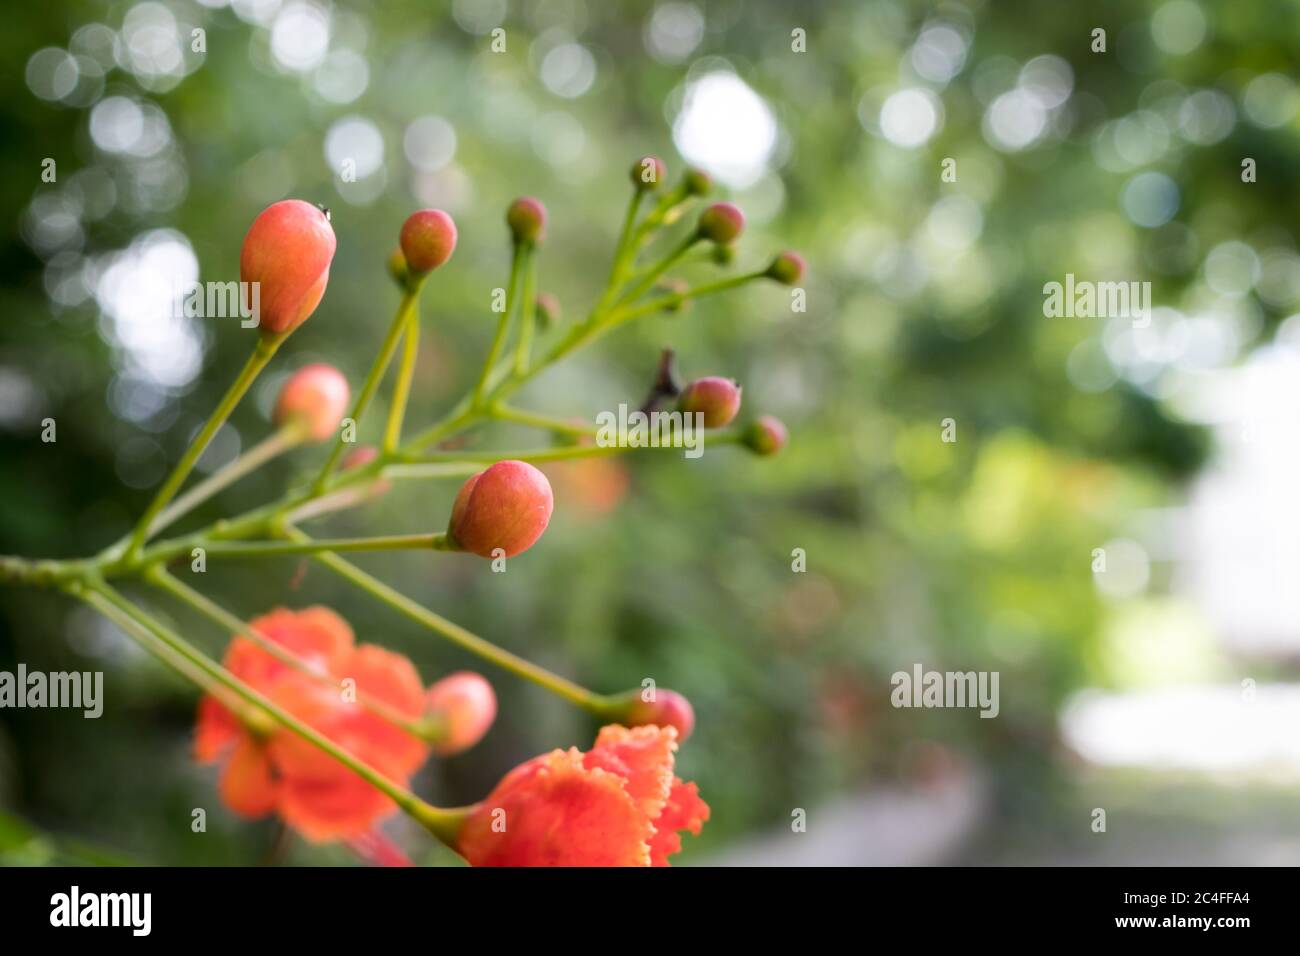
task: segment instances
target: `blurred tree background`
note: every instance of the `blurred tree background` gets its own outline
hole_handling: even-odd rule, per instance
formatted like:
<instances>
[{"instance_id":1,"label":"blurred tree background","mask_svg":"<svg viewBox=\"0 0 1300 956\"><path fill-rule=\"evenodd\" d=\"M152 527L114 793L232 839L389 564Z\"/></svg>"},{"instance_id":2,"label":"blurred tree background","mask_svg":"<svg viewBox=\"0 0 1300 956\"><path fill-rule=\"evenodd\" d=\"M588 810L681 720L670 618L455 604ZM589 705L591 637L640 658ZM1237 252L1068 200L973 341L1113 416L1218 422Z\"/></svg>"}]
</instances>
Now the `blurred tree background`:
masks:
<instances>
[{"instance_id":1,"label":"blurred tree background","mask_svg":"<svg viewBox=\"0 0 1300 956\"><path fill-rule=\"evenodd\" d=\"M807 312L792 311L789 290L767 282L633 325L531 384L521 400L550 414L587 417L643 397L662 347L675 348L683 375L726 374L743 383L746 413L780 415L792 441L774 460L720 448L696 461L654 453L550 470L558 501L547 537L503 576L453 556L379 555L358 561L410 595L494 641L601 691L635 687L648 676L692 699L699 723L678 764L713 806L713 819L679 859L690 863L843 795L985 771L994 782L995 818L1049 827L1062 790L1056 712L1074 690L1122 683L1103 635L1133 605L1099 593L1090 562L1136 511L1175 501L1211 446L1184 400L1200 371L1234 364L1297 308L1300 273L1293 228L1299 124L1293 68L1300 4L779 2L775 0L348 2L308 0L147 0L13 5L0 41L7 64L0 206L10 227L0 245L0 553L64 557L94 552L125 532L243 361L251 336L233 320L169 318L174 281L237 279L239 241L258 210L287 195L329 205L339 244L327 296L205 456L208 471L260 438L281 375L308 361L331 361L359 384L398 301L383 264L409 211L432 204L456 216L460 247L423 295L423 351L407 420L414 428L443 412L473 381L492 335L491 289L504 285L509 253L503 210L515 195L536 194L551 210L540 281L575 322L602 288L637 155L659 153L674 177L688 162L703 166L750 218L736 269L792 247L808 258ZM0 669L105 670L104 717L33 709L0 713L0 848L31 862L101 853L154 863L347 862L348 853L296 844L281 854L273 824L243 824L219 806L212 773L188 758L196 694L103 621L55 594L0 591ZM314 566L290 560L210 567L204 589L242 615L320 602L339 610L363 638L410 654L426 680L475 663ZM415 787L439 804L477 800L514 763L552 747L587 746L596 727L559 700L487 669L502 701L498 724L476 750L429 766ZM929 669L1001 671L1001 717L892 709L890 675L919 661ZM1148 330L1099 319L1044 318L1042 285L1066 277L1152 281L1157 311ZM401 482L376 505L319 525L341 535L441 529L457 484ZM321 456L309 449L228 490L192 521L257 506ZM469 436L477 447L527 447L531 433L498 425ZM216 655L227 636L180 612L171 619ZM208 833L191 833L192 808L208 808ZM1157 566L1136 590L1157 593L1166 585ZM373 441L385 410L379 402L363 430ZM56 420L57 443L40 441L42 419ZM1258 181L1242 182L1242 158L1257 160ZM806 550L807 573L791 573L794 548Z\"/></svg>"}]
</instances>

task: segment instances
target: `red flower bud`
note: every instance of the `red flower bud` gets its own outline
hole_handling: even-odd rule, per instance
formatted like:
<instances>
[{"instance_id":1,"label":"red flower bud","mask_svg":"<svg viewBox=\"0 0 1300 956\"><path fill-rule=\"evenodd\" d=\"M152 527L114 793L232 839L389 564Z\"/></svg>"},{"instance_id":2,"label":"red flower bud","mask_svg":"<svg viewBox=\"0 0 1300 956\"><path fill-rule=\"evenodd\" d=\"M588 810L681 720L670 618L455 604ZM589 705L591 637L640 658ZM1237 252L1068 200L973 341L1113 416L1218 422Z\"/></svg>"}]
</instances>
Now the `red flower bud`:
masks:
<instances>
[{"instance_id":1,"label":"red flower bud","mask_svg":"<svg viewBox=\"0 0 1300 956\"><path fill-rule=\"evenodd\" d=\"M461 488L454 503L448 529L449 536L460 548L485 557L493 557L494 550L501 549L506 557L512 557L530 548L546 529L553 509L553 497L550 485L544 474L532 465L515 460L497 462L486 470L468 479Z\"/></svg>"},{"instance_id":2,"label":"red flower bud","mask_svg":"<svg viewBox=\"0 0 1300 956\"><path fill-rule=\"evenodd\" d=\"M633 166L630 174L632 181L638 190L645 191L651 191L656 190L666 177L667 173L666 167L663 161L657 157L648 155L638 160Z\"/></svg>"},{"instance_id":3,"label":"red flower bud","mask_svg":"<svg viewBox=\"0 0 1300 956\"><path fill-rule=\"evenodd\" d=\"M803 277L806 266L805 260L799 254L786 249L777 255L766 272L767 276L786 285L796 285Z\"/></svg>"},{"instance_id":4,"label":"red flower bud","mask_svg":"<svg viewBox=\"0 0 1300 956\"><path fill-rule=\"evenodd\" d=\"M745 223L745 218L740 208L731 203L721 202L710 205L701 214L698 226L698 236L713 242L725 245L734 241L742 233Z\"/></svg>"},{"instance_id":5,"label":"red flower bud","mask_svg":"<svg viewBox=\"0 0 1300 956\"><path fill-rule=\"evenodd\" d=\"M400 246L410 272L414 275L423 275L439 267L451 257L457 243L457 231L454 221L447 213L436 209L422 209L411 214L403 224L400 234Z\"/></svg>"},{"instance_id":6,"label":"red flower bud","mask_svg":"<svg viewBox=\"0 0 1300 956\"><path fill-rule=\"evenodd\" d=\"M329 269L336 247L336 238L325 211L302 200L283 200L268 207L255 219L244 239L239 262L245 307L252 309L251 284L257 283L258 324L263 335L276 335L290 332L308 318L320 303L328 281Z\"/></svg>"},{"instance_id":7,"label":"red flower bud","mask_svg":"<svg viewBox=\"0 0 1300 956\"><path fill-rule=\"evenodd\" d=\"M318 363L305 366L290 376L282 388L276 403L273 418L276 425L282 427L292 424L303 429L304 436L310 441L319 442L327 440L334 435L346 410L350 397L350 391L346 378L335 368L326 364Z\"/></svg>"},{"instance_id":8,"label":"red flower bud","mask_svg":"<svg viewBox=\"0 0 1300 956\"><path fill-rule=\"evenodd\" d=\"M697 168L689 168L684 175L683 184L685 194L692 196L700 196L707 195L713 188L712 178L705 172Z\"/></svg>"},{"instance_id":9,"label":"red flower bud","mask_svg":"<svg viewBox=\"0 0 1300 956\"><path fill-rule=\"evenodd\" d=\"M787 444L788 436L786 428L780 420L772 416L764 416L747 426L742 438L742 444L757 454L766 456L778 453Z\"/></svg>"},{"instance_id":10,"label":"red flower bud","mask_svg":"<svg viewBox=\"0 0 1300 956\"><path fill-rule=\"evenodd\" d=\"M543 237L547 216L545 206L537 199L530 197L522 197L513 201L507 211L506 220L515 243L523 245L538 243Z\"/></svg>"},{"instance_id":11,"label":"red flower bud","mask_svg":"<svg viewBox=\"0 0 1300 956\"><path fill-rule=\"evenodd\" d=\"M651 725L676 728L679 741L685 741L692 733L695 721L693 707L684 695L668 689L655 689L653 701L646 701L641 698L640 692L636 692L634 702L628 711L626 720L630 726Z\"/></svg>"},{"instance_id":12,"label":"red flower bud","mask_svg":"<svg viewBox=\"0 0 1300 956\"><path fill-rule=\"evenodd\" d=\"M733 381L722 377L710 376L691 382L683 389L678 401L678 409L685 413L702 413L705 428L718 428L727 425L735 418L741 404L741 388Z\"/></svg>"},{"instance_id":13,"label":"red flower bud","mask_svg":"<svg viewBox=\"0 0 1300 956\"><path fill-rule=\"evenodd\" d=\"M469 749L481 740L493 723L497 712L497 701L491 684L479 674L462 670L433 683L426 695L426 715L439 724L443 731L441 739L433 744L434 751L443 756L453 755Z\"/></svg>"}]
</instances>

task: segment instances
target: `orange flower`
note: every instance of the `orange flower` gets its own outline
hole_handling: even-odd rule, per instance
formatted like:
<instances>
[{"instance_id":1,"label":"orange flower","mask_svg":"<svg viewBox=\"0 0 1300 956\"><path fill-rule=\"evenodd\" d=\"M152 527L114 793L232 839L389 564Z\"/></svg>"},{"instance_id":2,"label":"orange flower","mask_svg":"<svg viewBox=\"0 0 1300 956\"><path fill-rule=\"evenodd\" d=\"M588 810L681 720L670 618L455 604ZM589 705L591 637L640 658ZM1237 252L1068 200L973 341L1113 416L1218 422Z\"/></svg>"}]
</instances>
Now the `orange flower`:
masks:
<instances>
[{"instance_id":1,"label":"orange flower","mask_svg":"<svg viewBox=\"0 0 1300 956\"><path fill-rule=\"evenodd\" d=\"M585 754L574 748L559 750L531 759L510 772L487 798L472 810L458 837L459 850L473 866L667 866L667 857L681 849L680 829L698 835L710 812L693 783L685 783L673 774L678 735L674 727L609 725L600 730L594 747Z\"/></svg>"},{"instance_id":2,"label":"orange flower","mask_svg":"<svg viewBox=\"0 0 1300 956\"><path fill-rule=\"evenodd\" d=\"M356 702L360 698L380 703L401 717L417 720L423 711L424 693L417 671L406 657L374 645L354 645L352 628L336 614L323 606L297 611L279 608L249 623L251 627L330 680L315 679L275 657L244 636L233 639L223 663L234 675L362 761L403 784L428 757L428 745ZM216 699L205 695L199 706L194 753L200 762L211 763L230 752L219 783L222 800L240 816L259 817L276 811L288 825L313 841L354 838L371 830L375 823L397 809L391 799L300 737L278 726L269 729L247 726Z\"/></svg>"}]
</instances>

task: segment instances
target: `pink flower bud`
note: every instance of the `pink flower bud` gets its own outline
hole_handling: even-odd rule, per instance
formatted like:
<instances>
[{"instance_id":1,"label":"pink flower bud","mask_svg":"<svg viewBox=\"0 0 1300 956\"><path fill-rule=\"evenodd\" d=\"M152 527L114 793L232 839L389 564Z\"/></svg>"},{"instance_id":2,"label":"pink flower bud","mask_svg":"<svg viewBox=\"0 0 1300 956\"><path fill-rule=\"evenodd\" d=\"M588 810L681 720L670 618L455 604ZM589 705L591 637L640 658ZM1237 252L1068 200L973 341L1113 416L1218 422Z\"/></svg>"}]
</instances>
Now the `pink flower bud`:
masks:
<instances>
[{"instance_id":1,"label":"pink flower bud","mask_svg":"<svg viewBox=\"0 0 1300 956\"><path fill-rule=\"evenodd\" d=\"M630 174L632 181L638 190L645 191L652 191L657 189L667 176L666 166L660 158L648 155L638 160L633 166Z\"/></svg>"},{"instance_id":2,"label":"pink flower bud","mask_svg":"<svg viewBox=\"0 0 1300 956\"><path fill-rule=\"evenodd\" d=\"M705 428L718 428L727 425L735 418L741 403L741 388L733 381L722 377L710 376L691 382L683 389L678 401L678 409L685 413L702 413Z\"/></svg>"},{"instance_id":3,"label":"pink flower bud","mask_svg":"<svg viewBox=\"0 0 1300 956\"><path fill-rule=\"evenodd\" d=\"M629 726L654 725L663 727L670 726L677 728L679 742L686 740L692 733L695 721L693 708L687 698L673 690L658 688L654 691L654 701L644 701L638 693L628 711L626 718Z\"/></svg>"},{"instance_id":4,"label":"pink flower bud","mask_svg":"<svg viewBox=\"0 0 1300 956\"><path fill-rule=\"evenodd\" d=\"M777 454L789 440L787 430L780 420L772 416L763 416L746 428L741 442L754 453L765 456Z\"/></svg>"},{"instance_id":5,"label":"pink flower bud","mask_svg":"<svg viewBox=\"0 0 1300 956\"><path fill-rule=\"evenodd\" d=\"M330 365L318 363L305 366L289 377L279 394L274 411L273 420L278 427L293 425L303 429L304 436L310 441L321 442L333 437L345 413L350 397L349 385L342 373Z\"/></svg>"},{"instance_id":6,"label":"pink flower bud","mask_svg":"<svg viewBox=\"0 0 1300 956\"><path fill-rule=\"evenodd\" d=\"M486 470L468 479L461 488L454 503L448 529L449 537L462 549L489 558L500 548L505 557L512 557L530 548L546 529L553 509L553 497L550 485L544 474L532 465L515 460L497 462Z\"/></svg>"},{"instance_id":7,"label":"pink flower bud","mask_svg":"<svg viewBox=\"0 0 1300 956\"><path fill-rule=\"evenodd\" d=\"M328 281L329 269L336 247L336 238L326 213L316 206L300 200L283 200L268 207L255 219L244 239L240 259L240 275L244 290L244 307L252 309L251 284L257 283L258 324L263 335L276 335L290 332L308 318L320 303Z\"/></svg>"},{"instance_id":8,"label":"pink flower bud","mask_svg":"<svg viewBox=\"0 0 1300 956\"><path fill-rule=\"evenodd\" d=\"M537 294L535 307L537 319L542 329L546 330L559 321L562 315L561 304L556 296L547 292Z\"/></svg>"},{"instance_id":9,"label":"pink flower bud","mask_svg":"<svg viewBox=\"0 0 1300 956\"><path fill-rule=\"evenodd\" d=\"M491 727L497 712L497 701L491 684L479 674L467 671L460 671L443 678L432 685L426 695L426 710L428 717L442 729L442 737L432 745L435 752L443 756L453 755L469 749L479 742Z\"/></svg>"},{"instance_id":10,"label":"pink flower bud","mask_svg":"<svg viewBox=\"0 0 1300 956\"><path fill-rule=\"evenodd\" d=\"M689 168L684 175L683 186L686 195L693 196L703 196L711 192L713 185L712 178L705 172L697 168Z\"/></svg>"},{"instance_id":11,"label":"pink flower bud","mask_svg":"<svg viewBox=\"0 0 1300 956\"><path fill-rule=\"evenodd\" d=\"M436 209L422 209L411 214L404 223L400 233L400 246L410 273L414 275L423 275L439 267L451 257L457 243L457 231L453 220L447 213Z\"/></svg>"},{"instance_id":12,"label":"pink flower bud","mask_svg":"<svg viewBox=\"0 0 1300 956\"><path fill-rule=\"evenodd\" d=\"M363 445L357 447L346 454L343 459L339 469L344 472L363 467L376 459L380 453L375 445ZM377 478L366 487L366 497L371 498L377 498L387 493L391 488L392 484L390 480L383 478Z\"/></svg>"},{"instance_id":13,"label":"pink flower bud","mask_svg":"<svg viewBox=\"0 0 1300 956\"><path fill-rule=\"evenodd\" d=\"M789 250L785 250L778 254L766 271L767 276L786 285L796 285L803 277L806 266L805 260L799 254Z\"/></svg>"},{"instance_id":14,"label":"pink flower bud","mask_svg":"<svg viewBox=\"0 0 1300 956\"><path fill-rule=\"evenodd\" d=\"M745 223L745 218L740 208L731 203L721 202L710 205L701 214L698 226L698 236L713 242L724 245L731 243L742 233Z\"/></svg>"},{"instance_id":15,"label":"pink flower bud","mask_svg":"<svg viewBox=\"0 0 1300 956\"><path fill-rule=\"evenodd\" d=\"M513 201L507 211L506 220L515 243L523 245L538 243L543 238L547 215L544 205L537 199L530 197L522 197Z\"/></svg>"}]
</instances>

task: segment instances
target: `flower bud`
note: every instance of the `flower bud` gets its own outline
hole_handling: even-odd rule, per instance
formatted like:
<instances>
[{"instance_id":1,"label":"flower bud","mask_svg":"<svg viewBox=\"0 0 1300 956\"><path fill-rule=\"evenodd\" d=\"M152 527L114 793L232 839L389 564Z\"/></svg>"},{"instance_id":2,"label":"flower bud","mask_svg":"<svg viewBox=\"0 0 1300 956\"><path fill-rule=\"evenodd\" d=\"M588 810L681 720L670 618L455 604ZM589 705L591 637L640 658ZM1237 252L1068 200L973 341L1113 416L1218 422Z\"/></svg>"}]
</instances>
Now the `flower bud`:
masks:
<instances>
[{"instance_id":1,"label":"flower bud","mask_svg":"<svg viewBox=\"0 0 1300 956\"><path fill-rule=\"evenodd\" d=\"M335 368L326 364L318 363L305 366L290 376L280 391L273 414L273 421L278 427L294 426L302 429L303 436L309 441L320 442L333 437L345 413L350 397L350 390L346 378Z\"/></svg>"},{"instance_id":2,"label":"flower bud","mask_svg":"<svg viewBox=\"0 0 1300 956\"><path fill-rule=\"evenodd\" d=\"M712 253L711 257L714 263L725 266L734 262L736 255L736 250L734 244L714 244L712 248Z\"/></svg>"},{"instance_id":3,"label":"flower bud","mask_svg":"<svg viewBox=\"0 0 1300 956\"><path fill-rule=\"evenodd\" d=\"M387 261L387 267L390 275L401 287L405 288L409 277L409 271L405 258L400 247L392 251Z\"/></svg>"},{"instance_id":4,"label":"flower bud","mask_svg":"<svg viewBox=\"0 0 1300 956\"><path fill-rule=\"evenodd\" d=\"M543 238L547 215L545 207L539 200L529 197L522 197L513 201L507 211L506 220L515 243L521 245L535 244Z\"/></svg>"},{"instance_id":5,"label":"flower bud","mask_svg":"<svg viewBox=\"0 0 1300 956\"><path fill-rule=\"evenodd\" d=\"M661 279L656 286L663 289L667 296L671 297L664 307L665 312L678 313L690 307L692 301L686 294L690 288L689 284L683 279L676 277Z\"/></svg>"},{"instance_id":6,"label":"flower bud","mask_svg":"<svg viewBox=\"0 0 1300 956\"><path fill-rule=\"evenodd\" d=\"M403 224L400 234L400 246L411 275L421 276L439 267L451 257L457 243L457 231L453 220L447 213L436 209L422 209L411 214Z\"/></svg>"},{"instance_id":7,"label":"flower bud","mask_svg":"<svg viewBox=\"0 0 1300 956\"><path fill-rule=\"evenodd\" d=\"M327 213L318 207L300 200L283 200L268 207L256 218L244 238L240 259L240 272L245 308L252 309L251 284L257 284L257 319L262 335L278 335L290 332L308 318L320 303L328 281L329 269L336 247L336 238Z\"/></svg>"},{"instance_id":8,"label":"flower bud","mask_svg":"<svg viewBox=\"0 0 1300 956\"><path fill-rule=\"evenodd\" d=\"M768 268L765 275L777 281L787 285L796 285L803 277L806 266L805 260L799 254L789 250L785 250L778 254Z\"/></svg>"},{"instance_id":9,"label":"flower bud","mask_svg":"<svg viewBox=\"0 0 1300 956\"><path fill-rule=\"evenodd\" d=\"M544 292L537 295L535 304L536 312L536 317L540 326L544 331L560 321L562 312L559 300L551 293Z\"/></svg>"},{"instance_id":10,"label":"flower bud","mask_svg":"<svg viewBox=\"0 0 1300 956\"><path fill-rule=\"evenodd\" d=\"M339 469L344 472L363 467L375 460L379 454L378 448L373 445L361 445L352 450L345 455ZM366 498L378 498L390 490L392 485L391 481L385 478L377 478L366 487Z\"/></svg>"},{"instance_id":11,"label":"flower bud","mask_svg":"<svg viewBox=\"0 0 1300 956\"><path fill-rule=\"evenodd\" d=\"M455 499L448 527L448 535L459 548L487 558L494 557L493 551L500 549L505 557L512 557L530 548L546 529L553 509L553 497L550 485L544 474L532 465L516 460L498 462L465 482Z\"/></svg>"},{"instance_id":12,"label":"flower bud","mask_svg":"<svg viewBox=\"0 0 1300 956\"><path fill-rule=\"evenodd\" d=\"M742 443L754 453L765 456L776 454L784 447L788 439L787 430L780 420L772 416L763 416L746 428L741 439Z\"/></svg>"},{"instance_id":13,"label":"flower bud","mask_svg":"<svg viewBox=\"0 0 1300 956\"><path fill-rule=\"evenodd\" d=\"M688 168L683 179L683 188L686 195L691 196L703 196L711 192L713 185L712 178L705 172L697 168Z\"/></svg>"},{"instance_id":14,"label":"flower bud","mask_svg":"<svg viewBox=\"0 0 1300 956\"><path fill-rule=\"evenodd\" d=\"M733 242L742 233L745 223L743 212L735 204L723 202L710 205L701 214L698 226L698 236L712 242L725 245Z\"/></svg>"},{"instance_id":15,"label":"flower bud","mask_svg":"<svg viewBox=\"0 0 1300 956\"><path fill-rule=\"evenodd\" d=\"M655 156L645 156L638 160L633 166L630 174L632 181L638 190L645 191L657 190L667 175L666 166L662 160Z\"/></svg>"},{"instance_id":16,"label":"flower bud","mask_svg":"<svg viewBox=\"0 0 1300 956\"><path fill-rule=\"evenodd\" d=\"M492 725L497 712L497 700L491 684L479 674L467 671L460 671L443 678L432 685L426 695L426 716L441 730L441 736L431 745L438 755L449 756L468 750L480 741Z\"/></svg>"},{"instance_id":17,"label":"flower bud","mask_svg":"<svg viewBox=\"0 0 1300 956\"><path fill-rule=\"evenodd\" d=\"M652 701L643 700L643 692L636 691L629 695L629 703L623 719L628 726L654 725L664 727L671 726L677 729L679 742L686 740L692 733L695 721L693 707L684 695L669 689L655 688Z\"/></svg>"},{"instance_id":18,"label":"flower bud","mask_svg":"<svg viewBox=\"0 0 1300 956\"><path fill-rule=\"evenodd\" d=\"M705 428L716 428L725 426L735 418L741 403L741 388L733 381L722 377L710 376L689 383L683 390L678 400L678 409L686 414L702 413Z\"/></svg>"}]
</instances>

